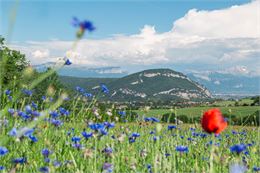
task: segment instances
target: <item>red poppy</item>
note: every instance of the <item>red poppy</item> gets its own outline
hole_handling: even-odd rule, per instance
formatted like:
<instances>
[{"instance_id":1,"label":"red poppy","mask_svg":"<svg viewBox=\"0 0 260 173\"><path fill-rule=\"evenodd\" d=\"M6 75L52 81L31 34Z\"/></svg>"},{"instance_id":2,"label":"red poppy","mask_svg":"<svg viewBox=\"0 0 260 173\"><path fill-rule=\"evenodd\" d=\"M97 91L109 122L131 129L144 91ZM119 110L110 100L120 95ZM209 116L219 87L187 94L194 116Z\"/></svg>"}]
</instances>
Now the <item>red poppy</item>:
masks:
<instances>
[{"instance_id":1,"label":"red poppy","mask_svg":"<svg viewBox=\"0 0 260 173\"><path fill-rule=\"evenodd\" d=\"M203 116L201 120L202 127L206 132L211 133L219 134L221 132L227 127L227 123L222 115L221 111L219 109L215 108L213 109L211 109L205 112L204 112Z\"/></svg>"}]
</instances>

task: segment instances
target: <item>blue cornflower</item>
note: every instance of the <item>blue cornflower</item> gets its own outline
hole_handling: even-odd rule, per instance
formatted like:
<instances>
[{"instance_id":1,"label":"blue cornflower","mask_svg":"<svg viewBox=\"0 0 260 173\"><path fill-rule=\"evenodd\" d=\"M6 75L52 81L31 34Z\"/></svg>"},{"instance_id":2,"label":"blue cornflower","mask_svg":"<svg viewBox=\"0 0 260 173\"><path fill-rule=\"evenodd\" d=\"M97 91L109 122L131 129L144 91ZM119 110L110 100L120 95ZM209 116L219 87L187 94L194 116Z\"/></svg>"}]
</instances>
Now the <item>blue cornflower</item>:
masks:
<instances>
[{"instance_id":1,"label":"blue cornflower","mask_svg":"<svg viewBox=\"0 0 260 173\"><path fill-rule=\"evenodd\" d=\"M140 134L135 132L131 134L131 136L136 138L141 136L140 135Z\"/></svg>"},{"instance_id":2,"label":"blue cornflower","mask_svg":"<svg viewBox=\"0 0 260 173\"><path fill-rule=\"evenodd\" d=\"M11 130L12 131L9 131L8 135L11 136L16 136L17 134L17 130L14 126Z\"/></svg>"},{"instance_id":3,"label":"blue cornflower","mask_svg":"<svg viewBox=\"0 0 260 173\"><path fill-rule=\"evenodd\" d=\"M154 117L151 117L151 121L154 122L160 122L160 120Z\"/></svg>"},{"instance_id":4,"label":"blue cornflower","mask_svg":"<svg viewBox=\"0 0 260 173\"><path fill-rule=\"evenodd\" d=\"M26 113L22 111L19 110L18 112L18 116L22 117L26 115Z\"/></svg>"},{"instance_id":5,"label":"blue cornflower","mask_svg":"<svg viewBox=\"0 0 260 173\"><path fill-rule=\"evenodd\" d=\"M100 84L102 92L108 94L109 92L109 90L105 84L101 84L101 86Z\"/></svg>"},{"instance_id":6,"label":"blue cornflower","mask_svg":"<svg viewBox=\"0 0 260 173\"><path fill-rule=\"evenodd\" d=\"M32 91L27 89L23 89L22 91L25 95L30 96L32 96L33 92Z\"/></svg>"},{"instance_id":7,"label":"blue cornflower","mask_svg":"<svg viewBox=\"0 0 260 173\"><path fill-rule=\"evenodd\" d=\"M247 149L247 146L243 144L236 144L238 145L234 145L230 147L230 151L233 153L234 152L238 154L239 154L243 151Z\"/></svg>"},{"instance_id":8,"label":"blue cornflower","mask_svg":"<svg viewBox=\"0 0 260 173\"><path fill-rule=\"evenodd\" d=\"M107 147L103 149L102 152L106 154L112 154L113 153L113 149L109 147Z\"/></svg>"},{"instance_id":9,"label":"blue cornflower","mask_svg":"<svg viewBox=\"0 0 260 173\"><path fill-rule=\"evenodd\" d=\"M68 59L67 58L64 64L65 65L71 65L73 63Z\"/></svg>"},{"instance_id":10,"label":"blue cornflower","mask_svg":"<svg viewBox=\"0 0 260 173\"><path fill-rule=\"evenodd\" d=\"M13 97L9 95L8 94L8 99L11 101Z\"/></svg>"},{"instance_id":11,"label":"blue cornflower","mask_svg":"<svg viewBox=\"0 0 260 173\"><path fill-rule=\"evenodd\" d=\"M83 148L83 146L79 143L73 143L72 146L73 147L79 150Z\"/></svg>"},{"instance_id":12,"label":"blue cornflower","mask_svg":"<svg viewBox=\"0 0 260 173\"><path fill-rule=\"evenodd\" d=\"M160 120L154 117L147 117L143 119L147 122L160 122Z\"/></svg>"},{"instance_id":13,"label":"blue cornflower","mask_svg":"<svg viewBox=\"0 0 260 173\"><path fill-rule=\"evenodd\" d=\"M246 145L250 147L254 145L252 143L248 143L248 144Z\"/></svg>"},{"instance_id":14,"label":"blue cornflower","mask_svg":"<svg viewBox=\"0 0 260 173\"><path fill-rule=\"evenodd\" d=\"M148 164L147 167L149 173L152 173L152 165L150 164Z\"/></svg>"},{"instance_id":15,"label":"blue cornflower","mask_svg":"<svg viewBox=\"0 0 260 173\"><path fill-rule=\"evenodd\" d=\"M24 157L20 157L22 158L16 158L12 160L13 163L18 164L23 164L27 162L27 159Z\"/></svg>"},{"instance_id":16,"label":"blue cornflower","mask_svg":"<svg viewBox=\"0 0 260 173\"><path fill-rule=\"evenodd\" d=\"M190 131L195 131L197 129L194 128L190 128Z\"/></svg>"},{"instance_id":17,"label":"blue cornflower","mask_svg":"<svg viewBox=\"0 0 260 173\"><path fill-rule=\"evenodd\" d=\"M57 161L56 159L54 162L53 160L53 166L56 167L60 167L61 166L61 162Z\"/></svg>"},{"instance_id":18,"label":"blue cornflower","mask_svg":"<svg viewBox=\"0 0 260 173\"><path fill-rule=\"evenodd\" d=\"M33 108L37 109L38 105L36 103L32 102L31 104Z\"/></svg>"},{"instance_id":19,"label":"blue cornflower","mask_svg":"<svg viewBox=\"0 0 260 173\"><path fill-rule=\"evenodd\" d=\"M46 163L50 163L50 158L46 157L45 159L44 157L44 162Z\"/></svg>"},{"instance_id":20,"label":"blue cornflower","mask_svg":"<svg viewBox=\"0 0 260 173\"><path fill-rule=\"evenodd\" d=\"M192 132L192 136L198 137L200 134L195 132Z\"/></svg>"},{"instance_id":21,"label":"blue cornflower","mask_svg":"<svg viewBox=\"0 0 260 173\"><path fill-rule=\"evenodd\" d=\"M24 131L23 135L27 137L31 136L33 134L34 130L34 128L30 128L32 129L26 127L24 128L20 131Z\"/></svg>"},{"instance_id":22,"label":"blue cornflower","mask_svg":"<svg viewBox=\"0 0 260 173\"><path fill-rule=\"evenodd\" d=\"M0 166L0 171L4 170L6 168L4 166Z\"/></svg>"},{"instance_id":23,"label":"blue cornflower","mask_svg":"<svg viewBox=\"0 0 260 173\"><path fill-rule=\"evenodd\" d=\"M46 166L39 168L39 171L43 173L49 173L49 168Z\"/></svg>"},{"instance_id":24,"label":"blue cornflower","mask_svg":"<svg viewBox=\"0 0 260 173\"><path fill-rule=\"evenodd\" d=\"M150 131L150 134L155 134L155 131L153 130L154 131Z\"/></svg>"},{"instance_id":25,"label":"blue cornflower","mask_svg":"<svg viewBox=\"0 0 260 173\"><path fill-rule=\"evenodd\" d=\"M126 112L124 111L118 111L118 114L123 117L126 116Z\"/></svg>"},{"instance_id":26,"label":"blue cornflower","mask_svg":"<svg viewBox=\"0 0 260 173\"><path fill-rule=\"evenodd\" d=\"M40 98L44 101L48 98L45 96L43 96Z\"/></svg>"},{"instance_id":27,"label":"blue cornflower","mask_svg":"<svg viewBox=\"0 0 260 173\"><path fill-rule=\"evenodd\" d=\"M140 134L135 132L134 133L133 132L129 138L129 142L131 143L135 142L136 138L141 136L140 135Z\"/></svg>"},{"instance_id":28,"label":"blue cornflower","mask_svg":"<svg viewBox=\"0 0 260 173\"><path fill-rule=\"evenodd\" d=\"M53 102L54 98L53 100L53 97L49 97L49 101L52 102Z\"/></svg>"},{"instance_id":29,"label":"blue cornflower","mask_svg":"<svg viewBox=\"0 0 260 173\"><path fill-rule=\"evenodd\" d=\"M51 119L51 124L52 124L57 127L59 127L64 123L60 120L56 119Z\"/></svg>"},{"instance_id":30,"label":"blue cornflower","mask_svg":"<svg viewBox=\"0 0 260 173\"><path fill-rule=\"evenodd\" d=\"M8 153L8 149L5 147L0 146L0 156L3 156L7 154Z\"/></svg>"},{"instance_id":31,"label":"blue cornflower","mask_svg":"<svg viewBox=\"0 0 260 173\"><path fill-rule=\"evenodd\" d=\"M32 112L31 106L30 105L26 105L25 107L25 111L27 114L31 114Z\"/></svg>"},{"instance_id":32,"label":"blue cornflower","mask_svg":"<svg viewBox=\"0 0 260 173\"><path fill-rule=\"evenodd\" d=\"M84 30L89 30L87 31L91 32L95 30L95 28L92 22L90 21L84 20L86 21L84 21L80 23L80 27Z\"/></svg>"},{"instance_id":33,"label":"blue cornflower","mask_svg":"<svg viewBox=\"0 0 260 173\"><path fill-rule=\"evenodd\" d=\"M12 108L9 108L8 111L12 116L15 112L16 111Z\"/></svg>"},{"instance_id":34,"label":"blue cornflower","mask_svg":"<svg viewBox=\"0 0 260 173\"><path fill-rule=\"evenodd\" d=\"M109 129L110 128L114 128L115 127L115 123L111 122L113 123L105 122L104 125Z\"/></svg>"},{"instance_id":35,"label":"blue cornflower","mask_svg":"<svg viewBox=\"0 0 260 173\"><path fill-rule=\"evenodd\" d=\"M84 138L87 139L91 138L93 135L93 133L89 132L91 133L88 133L84 131L81 133Z\"/></svg>"},{"instance_id":36,"label":"blue cornflower","mask_svg":"<svg viewBox=\"0 0 260 173\"><path fill-rule=\"evenodd\" d=\"M165 152L165 156L168 157L172 154L166 153Z\"/></svg>"},{"instance_id":37,"label":"blue cornflower","mask_svg":"<svg viewBox=\"0 0 260 173\"><path fill-rule=\"evenodd\" d=\"M44 157L48 157L51 153L51 151L49 149L45 148L44 149L43 148L41 152Z\"/></svg>"},{"instance_id":38,"label":"blue cornflower","mask_svg":"<svg viewBox=\"0 0 260 173\"><path fill-rule=\"evenodd\" d=\"M84 93L85 92L84 88L82 88L78 86L76 86L76 91L81 92L79 93Z\"/></svg>"},{"instance_id":39,"label":"blue cornflower","mask_svg":"<svg viewBox=\"0 0 260 173\"><path fill-rule=\"evenodd\" d=\"M100 129L99 132L103 135L107 135L108 133L106 129Z\"/></svg>"},{"instance_id":40,"label":"blue cornflower","mask_svg":"<svg viewBox=\"0 0 260 173\"><path fill-rule=\"evenodd\" d=\"M132 137L129 137L129 143L134 143L136 139Z\"/></svg>"},{"instance_id":41,"label":"blue cornflower","mask_svg":"<svg viewBox=\"0 0 260 173\"><path fill-rule=\"evenodd\" d=\"M168 125L168 130L176 129L177 127L174 125Z\"/></svg>"},{"instance_id":42,"label":"blue cornflower","mask_svg":"<svg viewBox=\"0 0 260 173\"><path fill-rule=\"evenodd\" d=\"M104 163L102 169L103 167L103 171L110 172L108 173L113 172L113 165L109 163Z\"/></svg>"},{"instance_id":43,"label":"blue cornflower","mask_svg":"<svg viewBox=\"0 0 260 173\"><path fill-rule=\"evenodd\" d=\"M33 142L37 142L38 141L37 137L33 136L34 135L29 135L29 139Z\"/></svg>"},{"instance_id":44,"label":"blue cornflower","mask_svg":"<svg viewBox=\"0 0 260 173\"><path fill-rule=\"evenodd\" d=\"M151 118L150 117L146 117L144 118L145 122L147 122L151 121Z\"/></svg>"},{"instance_id":45,"label":"blue cornflower","mask_svg":"<svg viewBox=\"0 0 260 173\"><path fill-rule=\"evenodd\" d=\"M72 129L68 131L67 134L69 136L72 134L74 134L74 128L70 128Z\"/></svg>"},{"instance_id":46,"label":"blue cornflower","mask_svg":"<svg viewBox=\"0 0 260 173\"><path fill-rule=\"evenodd\" d=\"M155 143L158 139L158 137L154 136L153 139L153 140Z\"/></svg>"},{"instance_id":47,"label":"blue cornflower","mask_svg":"<svg viewBox=\"0 0 260 173\"><path fill-rule=\"evenodd\" d=\"M186 146L177 146L176 149L176 151L178 151L182 153L183 152L188 152L188 147Z\"/></svg>"},{"instance_id":48,"label":"blue cornflower","mask_svg":"<svg viewBox=\"0 0 260 173\"><path fill-rule=\"evenodd\" d=\"M253 169L253 171L258 172L260 171L260 167L258 167L254 166Z\"/></svg>"},{"instance_id":49,"label":"blue cornflower","mask_svg":"<svg viewBox=\"0 0 260 173\"><path fill-rule=\"evenodd\" d=\"M57 118L59 115L60 114L56 111L51 111L50 114L52 118Z\"/></svg>"},{"instance_id":50,"label":"blue cornflower","mask_svg":"<svg viewBox=\"0 0 260 173\"><path fill-rule=\"evenodd\" d=\"M245 151L244 153L245 155L249 155L249 151Z\"/></svg>"},{"instance_id":51,"label":"blue cornflower","mask_svg":"<svg viewBox=\"0 0 260 173\"><path fill-rule=\"evenodd\" d=\"M204 133L201 133L199 134L201 138L206 138L208 135Z\"/></svg>"},{"instance_id":52,"label":"blue cornflower","mask_svg":"<svg viewBox=\"0 0 260 173\"><path fill-rule=\"evenodd\" d=\"M32 111L31 114L36 117L40 116L41 115L40 112L36 111Z\"/></svg>"},{"instance_id":53,"label":"blue cornflower","mask_svg":"<svg viewBox=\"0 0 260 173\"><path fill-rule=\"evenodd\" d=\"M5 89L5 93L8 97L11 93L11 90L7 89L6 91Z\"/></svg>"},{"instance_id":54,"label":"blue cornflower","mask_svg":"<svg viewBox=\"0 0 260 173\"><path fill-rule=\"evenodd\" d=\"M80 142L81 138L76 136L75 136L70 139L74 142Z\"/></svg>"},{"instance_id":55,"label":"blue cornflower","mask_svg":"<svg viewBox=\"0 0 260 173\"><path fill-rule=\"evenodd\" d=\"M189 138L186 139L189 141L193 141L193 139L189 137Z\"/></svg>"},{"instance_id":56,"label":"blue cornflower","mask_svg":"<svg viewBox=\"0 0 260 173\"><path fill-rule=\"evenodd\" d=\"M60 107L59 110L62 115L68 116L70 113L69 111L64 108Z\"/></svg>"},{"instance_id":57,"label":"blue cornflower","mask_svg":"<svg viewBox=\"0 0 260 173\"><path fill-rule=\"evenodd\" d=\"M27 120L31 119L31 116L27 114L23 114L22 116L23 120L27 121Z\"/></svg>"},{"instance_id":58,"label":"blue cornflower","mask_svg":"<svg viewBox=\"0 0 260 173\"><path fill-rule=\"evenodd\" d=\"M90 97L89 98L93 96L91 93L86 93L82 94L86 97Z\"/></svg>"},{"instance_id":59,"label":"blue cornflower","mask_svg":"<svg viewBox=\"0 0 260 173\"><path fill-rule=\"evenodd\" d=\"M104 125L101 123L91 123L93 124L89 124L89 128L93 130L97 130L104 129Z\"/></svg>"},{"instance_id":60,"label":"blue cornflower","mask_svg":"<svg viewBox=\"0 0 260 173\"><path fill-rule=\"evenodd\" d=\"M91 32L95 30L95 28L92 22L87 20L83 21L80 21L78 18L74 17L73 16L71 24L75 27L80 27L83 31L88 30L90 32Z\"/></svg>"},{"instance_id":61,"label":"blue cornflower","mask_svg":"<svg viewBox=\"0 0 260 173\"><path fill-rule=\"evenodd\" d=\"M239 133L237 132L233 130L232 129L232 134L236 135L237 134Z\"/></svg>"},{"instance_id":62,"label":"blue cornflower","mask_svg":"<svg viewBox=\"0 0 260 173\"><path fill-rule=\"evenodd\" d=\"M62 100L67 101L71 100L70 99L69 97L66 97Z\"/></svg>"}]
</instances>

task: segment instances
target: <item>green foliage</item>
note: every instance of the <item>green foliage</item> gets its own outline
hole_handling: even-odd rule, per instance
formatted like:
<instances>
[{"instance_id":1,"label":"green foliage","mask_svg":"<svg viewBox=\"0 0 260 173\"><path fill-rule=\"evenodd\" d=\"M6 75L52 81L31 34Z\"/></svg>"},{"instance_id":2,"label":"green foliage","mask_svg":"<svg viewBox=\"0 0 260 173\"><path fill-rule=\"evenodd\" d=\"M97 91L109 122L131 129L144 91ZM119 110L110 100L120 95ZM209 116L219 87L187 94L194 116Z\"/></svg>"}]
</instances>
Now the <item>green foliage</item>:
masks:
<instances>
[{"instance_id":1,"label":"green foliage","mask_svg":"<svg viewBox=\"0 0 260 173\"><path fill-rule=\"evenodd\" d=\"M0 37L0 70L1 68L0 74L1 84L0 91L1 98L3 98L4 90L8 89L12 91L12 93L19 92L23 88L29 88L33 81L46 73L52 69L49 69L45 72L38 72L31 67L28 60L27 61L25 55L16 50L13 50L7 47L4 43L4 38ZM48 94L54 97L59 95L61 90L65 90L63 86L60 82L57 73L54 72L50 75L46 77L43 81L33 88L34 95L32 100L40 101L41 96L46 94L48 88L53 89L53 92Z\"/></svg>"},{"instance_id":2,"label":"green foliage","mask_svg":"<svg viewBox=\"0 0 260 173\"><path fill-rule=\"evenodd\" d=\"M0 59L1 65L0 63L1 75L1 84L9 88L11 87L12 88L17 87L21 81L21 79L23 75L23 71L29 66L29 62L26 59L24 54L22 54L18 51L10 49L4 44L4 39L0 37Z\"/></svg>"},{"instance_id":3,"label":"green foliage","mask_svg":"<svg viewBox=\"0 0 260 173\"><path fill-rule=\"evenodd\" d=\"M257 96L252 98L253 102L251 105L258 105L259 107L260 103L260 99L259 101L260 97L260 96Z\"/></svg>"},{"instance_id":4,"label":"green foliage","mask_svg":"<svg viewBox=\"0 0 260 173\"><path fill-rule=\"evenodd\" d=\"M34 99L36 100L40 100L42 95L47 95L51 97L57 97L62 93L60 92L65 91L65 89L63 85L62 85L60 81L57 73L52 73L51 75L46 78L38 85L34 88ZM35 72L34 77L35 79L39 77L42 73ZM45 73L47 73L47 72L52 69L48 69Z\"/></svg>"},{"instance_id":5,"label":"green foliage","mask_svg":"<svg viewBox=\"0 0 260 173\"><path fill-rule=\"evenodd\" d=\"M173 113L165 113L167 114L163 114L161 118L161 121L164 122L171 123L175 123L175 114Z\"/></svg>"}]
</instances>

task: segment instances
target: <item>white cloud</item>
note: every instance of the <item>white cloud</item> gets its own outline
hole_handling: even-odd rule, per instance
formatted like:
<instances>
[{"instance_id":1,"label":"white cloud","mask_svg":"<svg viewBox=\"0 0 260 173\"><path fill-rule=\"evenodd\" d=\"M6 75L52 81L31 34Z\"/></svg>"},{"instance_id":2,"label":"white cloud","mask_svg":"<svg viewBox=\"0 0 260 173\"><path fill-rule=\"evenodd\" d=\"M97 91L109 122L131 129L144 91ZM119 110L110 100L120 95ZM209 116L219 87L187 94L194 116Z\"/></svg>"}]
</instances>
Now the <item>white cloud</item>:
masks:
<instances>
[{"instance_id":1,"label":"white cloud","mask_svg":"<svg viewBox=\"0 0 260 173\"><path fill-rule=\"evenodd\" d=\"M250 73L249 69L245 66L234 66L236 67L232 67L221 72L224 73L230 73L236 75L248 75Z\"/></svg>"},{"instance_id":2,"label":"white cloud","mask_svg":"<svg viewBox=\"0 0 260 173\"><path fill-rule=\"evenodd\" d=\"M49 56L49 50L41 50L43 51L39 50L36 50L32 52L32 56L35 58L44 58Z\"/></svg>"},{"instance_id":3,"label":"white cloud","mask_svg":"<svg viewBox=\"0 0 260 173\"><path fill-rule=\"evenodd\" d=\"M176 65L194 64L199 68L217 69L222 68L230 68L234 66L247 66L248 69L256 69L260 64L258 60L260 57L260 29L259 25L260 15L259 9L260 5L260 0L238 6L234 6L226 9L210 11L200 11L192 9L183 17L174 22L173 27L170 31L162 33L158 33L154 26L145 25L140 31L140 33L128 36L118 34L110 38L94 40L81 40L75 49L71 50L73 43L72 41L64 41L54 40L46 42L29 42L25 45L14 45L13 47L19 49L27 55L33 64L44 63L50 61L56 61L57 57L66 55L71 59L74 64L84 65L88 67L100 67L111 66L132 67L140 65L149 67L150 66L175 64Z\"/></svg>"},{"instance_id":4,"label":"white cloud","mask_svg":"<svg viewBox=\"0 0 260 173\"><path fill-rule=\"evenodd\" d=\"M190 10L183 18L181 18L174 23L173 31L179 34L187 36L187 35L192 36L196 35L197 36L211 38L233 38L256 37L260 37L260 30L259 21L260 15L259 11L260 5L260 1L258 0L247 4L238 6L233 6L229 8L220 10L208 11L199 11L195 9Z\"/></svg>"}]
</instances>

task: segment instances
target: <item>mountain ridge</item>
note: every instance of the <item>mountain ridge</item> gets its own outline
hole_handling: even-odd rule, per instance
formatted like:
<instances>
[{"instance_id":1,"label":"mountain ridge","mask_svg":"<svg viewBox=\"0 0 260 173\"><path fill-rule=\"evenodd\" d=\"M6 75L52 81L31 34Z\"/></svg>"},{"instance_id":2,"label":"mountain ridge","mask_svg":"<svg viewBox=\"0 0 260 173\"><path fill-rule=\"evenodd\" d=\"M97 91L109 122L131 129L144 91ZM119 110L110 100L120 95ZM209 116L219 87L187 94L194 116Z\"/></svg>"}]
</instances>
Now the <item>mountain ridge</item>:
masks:
<instances>
[{"instance_id":1,"label":"mountain ridge","mask_svg":"<svg viewBox=\"0 0 260 173\"><path fill-rule=\"evenodd\" d=\"M162 100L198 100L211 98L211 94L205 87L194 81L182 73L166 68L168 69L150 69L128 75L124 77L118 78L80 78L78 84L81 84L85 86L80 86L90 91L96 93L95 89L99 87L99 83L105 83L108 87L110 91L109 95L104 97L104 99L115 101L138 101L151 100L155 101ZM76 81L66 80L67 77L62 76L61 80L64 84L71 87L75 87Z\"/></svg>"}]
</instances>

